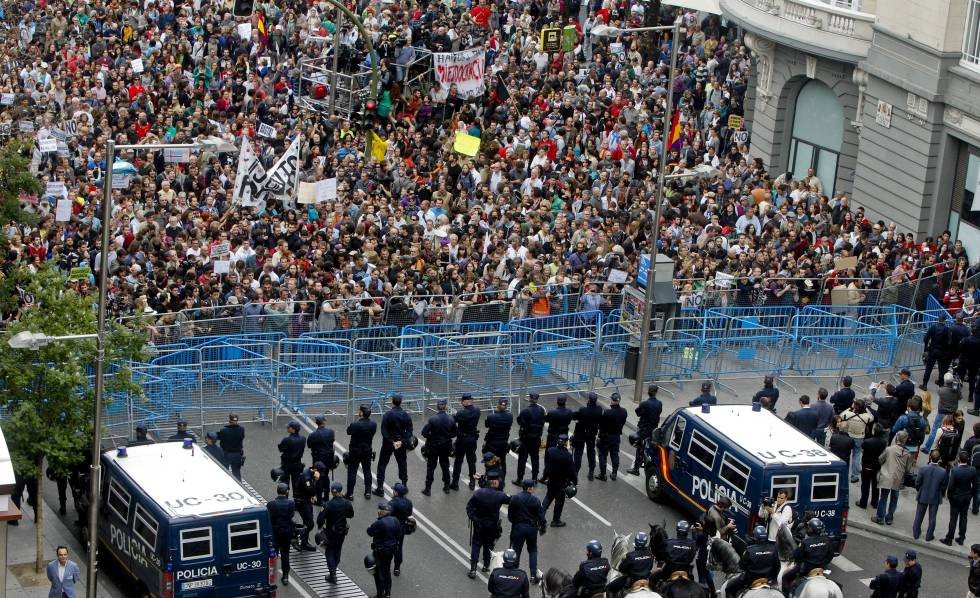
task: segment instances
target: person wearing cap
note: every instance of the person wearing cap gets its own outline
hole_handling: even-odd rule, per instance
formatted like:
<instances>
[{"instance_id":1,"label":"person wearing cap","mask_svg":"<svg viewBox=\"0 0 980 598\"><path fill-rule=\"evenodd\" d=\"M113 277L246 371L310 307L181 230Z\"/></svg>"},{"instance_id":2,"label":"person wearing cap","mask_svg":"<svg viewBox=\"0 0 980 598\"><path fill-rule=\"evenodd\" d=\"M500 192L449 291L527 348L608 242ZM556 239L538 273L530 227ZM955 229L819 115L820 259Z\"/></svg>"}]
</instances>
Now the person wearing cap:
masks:
<instances>
[{"instance_id":1,"label":"person wearing cap","mask_svg":"<svg viewBox=\"0 0 980 598\"><path fill-rule=\"evenodd\" d=\"M532 583L537 583L537 536L546 534L547 524L544 509L541 502L534 494L535 482L526 478L522 483L522 492L511 497L509 503L508 518L512 525L510 536L511 547L517 552L519 559L526 543L529 559L529 567L532 577Z\"/></svg>"},{"instance_id":2,"label":"person wearing cap","mask_svg":"<svg viewBox=\"0 0 980 598\"><path fill-rule=\"evenodd\" d=\"M606 481L606 470L607 458L611 465L610 477L614 482L617 478L620 461L620 448L623 428L627 420L627 411L620 406L621 398L618 392L613 392L610 398L610 407L604 410L601 415L598 439L598 461L599 475L595 478L602 481Z\"/></svg>"},{"instance_id":3,"label":"person wearing cap","mask_svg":"<svg viewBox=\"0 0 980 598\"><path fill-rule=\"evenodd\" d=\"M920 387L926 391L934 368L938 365L939 371L939 378L935 383L940 386L944 385L942 377L948 372L950 347L949 329L947 325L947 315L945 311L941 311L937 316L937 320L930 325L923 338L924 349L923 358L925 369Z\"/></svg>"},{"instance_id":4,"label":"person wearing cap","mask_svg":"<svg viewBox=\"0 0 980 598\"><path fill-rule=\"evenodd\" d=\"M519 441L517 473L518 478L523 476L529 457L531 463L532 479L537 480L540 466L540 452L541 440L544 429L546 413L545 409L538 404L539 394L535 392L528 393L529 405L522 410L516 419L519 427ZM511 482L515 485L520 486L520 480L516 479Z\"/></svg>"},{"instance_id":5,"label":"person wearing cap","mask_svg":"<svg viewBox=\"0 0 980 598\"><path fill-rule=\"evenodd\" d=\"M407 448L405 444L413 435L413 423L410 415L401 408L402 397L394 394L391 398L391 408L383 415L381 423L382 444L377 467L376 486L373 492L376 496L384 496L384 484L386 469L391 457L395 457L400 481L407 485L408 478L407 455Z\"/></svg>"},{"instance_id":6,"label":"person wearing cap","mask_svg":"<svg viewBox=\"0 0 980 598\"><path fill-rule=\"evenodd\" d=\"M565 527L565 523L561 518L566 497L565 490L571 484L577 485L577 473L572 455L568 449L568 436L564 434L558 437L557 446L547 449L545 456L545 466L542 481L546 486L546 496L542 504L542 509L546 512L549 506L554 502L555 508L550 525L554 527Z\"/></svg>"},{"instance_id":7,"label":"person wearing cap","mask_svg":"<svg viewBox=\"0 0 980 598\"><path fill-rule=\"evenodd\" d=\"M398 520L402 527L403 533L399 539L393 555L394 571L394 576L399 576L401 565L403 561L403 547L404 539L408 532L407 528L409 518L414 514L414 507L412 501L407 497L408 489L403 483L398 482L392 487L393 491L393 497L389 502L390 512L393 517Z\"/></svg>"},{"instance_id":8,"label":"person wearing cap","mask_svg":"<svg viewBox=\"0 0 980 598\"><path fill-rule=\"evenodd\" d=\"M371 462L373 458L373 439L377 431L377 425L371 418L371 409L369 405L361 404L358 410L358 419L348 425L346 432L349 436L347 459L347 487L345 496L348 500L352 499L357 477L357 471L360 466L364 479L364 498L370 498L371 494L372 479Z\"/></svg>"},{"instance_id":9,"label":"person wearing cap","mask_svg":"<svg viewBox=\"0 0 980 598\"><path fill-rule=\"evenodd\" d=\"M303 458L305 450L305 439L300 433L300 423L292 419L287 425L287 434L277 446L280 453L280 465L284 473L282 481L293 487L303 471Z\"/></svg>"},{"instance_id":10,"label":"person wearing cap","mask_svg":"<svg viewBox=\"0 0 980 598\"><path fill-rule=\"evenodd\" d=\"M509 502L510 497L501 490L502 482L497 473L493 472L487 479L487 485L477 490L469 499L466 506L466 513L472 529L471 538L470 568L468 575L470 579L475 579L477 567L482 551L483 573L489 572L489 565L495 544L502 534L502 529L500 519L500 508Z\"/></svg>"},{"instance_id":11,"label":"person wearing cap","mask_svg":"<svg viewBox=\"0 0 980 598\"><path fill-rule=\"evenodd\" d=\"M897 598L918 598L919 589L921 585L922 575L922 567L917 561L917 552L914 550L907 550L904 556L905 566L900 576Z\"/></svg>"},{"instance_id":12,"label":"person wearing cap","mask_svg":"<svg viewBox=\"0 0 980 598\"><path fill-rule=\"evenodd\" d=\"M455 454L450 489L458 491L463 461L465 457L468 469L469 489L474 490L476 482L476 452L479 433L478 428L481 415L481 409L474 405L472 394L463 394L460 400L462 407L452 415L458 429L454 448Z\"/></svg>"},{"instance_id":13,"label":"person wearing cap","mask_svg":"<svg viewBox=\"0 0 980 598\"><path fill-rule=\"evenodd\" d=\"M885 559L884 563L885 569L870 581L869 587L872 591L871 598L896 598L900 581L900 574L897 569L898 565L898 557L889 554Z\"/></svg>"},{"instance_id":14,"label":"person wearing cap","mask_svg":"<svg viewBox=\"0 0 980 598\"><path fill-rule=\"evenodd\" d=\"M502 479L506 479L506 460L509 449L509 436L513 421L513 415L508 409L508 400L501 397L498 401L496 410L488 415L485 420L485 426L487 430L483 451L493 453L500 461L499 466L501 473Z\"/></svg>"},{"instance_id":15,"label":"person wearing cap","mask_svg":"<svg viewBox=\"0 0 980 598\"><path fill-rule=\"evenodd\" d=\"M575 413L566 407L567 403L567 396L564 394L559 394L556 400L557 407L547 412L545 416L545 421L548 425L548 429L546 441L546 449L556 446L561 435L568 435L569 429Z\"/></svg>"},{"instance_id":16,"label":"person wearing cap","mask_svg":"<svg viewBox=\"0 0 980 598\"><path fill-rule=\"evenodd\" d=\"M296 511L294 501L289 498L289 488L288 484L281 482L277 485L277 497L266 504L270 517L270 525L272 530L275 549L280 561L282 571L281 582L284 586L288 586L288 580L290 569L290 547L293 534L293 518Z\"/></svg>"},{"instance_id":17,"label":"person wearing cap","mask_svg":"<svg viewBox=\"0 0 980 598\"><path fill-rule=\"evenodd\" d=\"M224 452L218 444L217 445L218 438L216 433L210 431L205 434L205 444L203 450L218 462L222 467L226 467L226 458Z\"/></svg>"},{"instance_id":18,"label":"person wearing cap","mask_svg":"<svg viewBox=\"0 0 980 598\"><path fill-rule=\"evenodd\" d=\"M482 460L484 467L484 474L476 474L477 483L481 488L488 487L488 481L491 476L497 476L501 481L501 486L503 486L503 479L502 470L500 466L500 459L493 453L488 451L483 453Z\"/></svg>"},{"instance_id":19,"label":"person wearing cap","mask_svg":"<svg viewBox=\"0 0 980 598\"><path fill-rule=\"evenodd\" d=\"M317 525L323 534L323 542L325 550L325 557L329 573L326 577L327 583L337 584L336 571L341 559L341 554L344 541L349 531L349 521L354 515L354 511L351 501L343 496L343 486L338 482L333 482L330 486L331 499L326 503L317 518Z\"/></svg>"},{"instance_id":20,"label":"person wearing cap","mask_svg":"<svg viewBox=\"0 0 980 598\"><path fill-rule=\"evenodd\" d=\"M321 415L315 417L315 421L317 428L307 437L307 445L311 454L311 459L313 463L323 463L328 470L333 469L335 457L334 449L335 435L334 431L326 425L326 417Z\"/></svg>"},{"instance_id":21,"label":"person wearing cap","mask_svg":"<svg viewBox=\"0 0 980 598\"><path fill-rule=\"evenodd\" d=\"M376 565L374 572L374 576L377 593L375 598L389 598L391 594L392 579L391 566L397 546L403 534L402 525L396 518L391 515L391 506L386 502L378 503L377 519L367 528L367 535L372 538L371 547Z\"/></svg>"},{"instance_id":22,"label":"person wearing cap","mask_svg":"<svg viewBox=\"0 0 980 598\"><path fill-rule=\"evenodd\" d=\"M313 510L314 505L322 505L326 492L326 464L317 461L312 467L306 467L294 482L294 492L293 496L296 508L305 527L305 531L301 538L300 550L314 551L315 547L310 544L309 536L315 525Z\"/></svg>"},{"instance_id":23,"label":"person wearing cap","mask_svg":"<svg viewBox=\"0 0 980 598\"><path fill-rule=\"evenodd\" d=\"M444 398L437 401L437 413L430 417L421 431L421 436L426 439L426 473L425 484L422 494L426 496L431 496L431 489L434 479L434 474L437 463L441 469L444 493L450 493L450 477L449 460L452 449L453 440L458 434L457 424L447 413L447 402Z\"/></svg>"},{"instance_id":24,"label":"person wearing cap","mask_svg":"<svg viewBox=\"0 0 980 598\"><path fill-rule=\"evenodd\" d=\"M196 438L193 433L188 431L188 422L184 420L178 420L176 432L168 438L168 441L181 441L185 439L190 439L196 442Z\"/></svg>"},{"instance_id":25,"label":"person wearing cap","mask_svg":"<svg viewBox=\"0 0 980 598\"><path fill-rule=\"evenodd\" d=\"M658 427L663 409L663 404L657 397L659 387L655 384L650 384L647 390L648 397L635 408L635 413L638 417L636 454L634 460L633 467L626 471L632 475L640 475L640 466L644 464L646 447L652 436L654 430Z\"/></svg>"},{"instance_id":26,"label":"person wearing cap","mask_svg":"<svg viewBox=\"0 0 980 598\"><path fill-rule=\"evenodd\" d=\"M779 397L779 389L774 386L775 377L768 373L764 378L764 383L763 388L754 395L752 401L760 404L774 413L776 412L776 407Z\"/></svg>"},{"instance_id":27,"label":"person wearing cap","mask_svg":"<svg viewBox=\"0 0 980 598\"><path fill-rule=\"evenodd\" d=\"M228 424L221 428L218 433L218 438L221 448L225 454L225 461L236 479L241 480L241 468L244 463L244 445L245 432L243 427L239 425L239 416L233 413L228 415Z\"/></svg>"},{"instance_id":28,"label":"person wearing cap","mask_svg":"<svg viewBox=\"0 0 980 598\"><path fill-rule=\"evenodd\" d=\"M717 405L717 398L711 394L712 386L711 382L704 382L701 386L701 394L697 397L689 402L689 406L695 407L700 406L705 404L710 405Z\"/></svg>"},{"instance_id":29,"label":"person wearing cap","mask_svg":"<svg viewBox=\"0 0 980 598\"><path fill-rule=\"evenodd\" d=\"M142 424L138 424L135 429L135 439L129 442L127 446L137 446L151 444L155 442L148 437L148 429L146 425Z\"/></svg>"},{"instance_id":30,"label":"person wearing cap","mask_svg":"<svg viewBox=\"0 0 980 598\"><path fill-rule=\"evenodd\" d=\"M598 396L593 392L589 392L587 396L587 403L575 412L573 419L576 423L574 432L571 441L574 448L574 461L576 477L581 468L583 451L586 452L588 463L588 480L593 481L596 462L595 446L602 415L602 408L597 404Z\"/></svg>"}]
</instances>

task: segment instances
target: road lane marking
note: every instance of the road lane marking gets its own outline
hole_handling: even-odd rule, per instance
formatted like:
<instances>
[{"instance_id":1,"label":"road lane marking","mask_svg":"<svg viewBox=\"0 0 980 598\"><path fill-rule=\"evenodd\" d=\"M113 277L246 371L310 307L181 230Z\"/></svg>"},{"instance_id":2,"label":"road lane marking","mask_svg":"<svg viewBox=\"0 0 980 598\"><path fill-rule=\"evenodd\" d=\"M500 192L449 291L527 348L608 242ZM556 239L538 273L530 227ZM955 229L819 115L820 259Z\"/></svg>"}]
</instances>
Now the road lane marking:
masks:
<instances>
[{"instance_id":1,"label":"road lane marking","mask_svg":"<svg viewBox=\"0 0 980 598\"><path fill-rule=\"evenodd\" d=\"M831 563L845 573L851 573L863 570L864 569L841 554L833 559Z\"/></svg>"}]
</instances>

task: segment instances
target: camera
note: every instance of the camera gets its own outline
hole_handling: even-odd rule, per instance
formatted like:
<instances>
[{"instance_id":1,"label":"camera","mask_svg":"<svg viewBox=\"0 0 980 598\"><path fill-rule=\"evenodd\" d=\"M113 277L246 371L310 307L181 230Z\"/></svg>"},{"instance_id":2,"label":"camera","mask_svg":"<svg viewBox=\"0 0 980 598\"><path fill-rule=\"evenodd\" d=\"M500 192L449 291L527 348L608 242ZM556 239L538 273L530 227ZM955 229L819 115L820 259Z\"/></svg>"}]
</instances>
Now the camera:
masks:
<instances>
[{"instance_id":1,"label":"camera","mask_svg":"<svg viewBox=\"0 0 980 598\"><path fill-rule=\"evenodd\" d=\"M764 497L761 502L762 502L763 507L770 507L774 506L775 502L774 498L768 497Z\"/></svg>"}]
</instances>

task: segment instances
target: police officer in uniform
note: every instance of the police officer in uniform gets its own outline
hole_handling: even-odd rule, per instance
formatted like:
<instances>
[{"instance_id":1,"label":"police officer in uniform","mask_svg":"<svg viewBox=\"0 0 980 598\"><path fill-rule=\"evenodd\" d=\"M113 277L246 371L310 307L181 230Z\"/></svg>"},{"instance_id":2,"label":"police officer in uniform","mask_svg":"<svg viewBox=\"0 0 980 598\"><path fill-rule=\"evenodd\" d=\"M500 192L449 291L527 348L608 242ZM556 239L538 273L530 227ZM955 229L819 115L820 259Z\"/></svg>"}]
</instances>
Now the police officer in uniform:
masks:
<instances>
[{"instance_id":1,"label":"police officer in uniform","mask_svg":"<svg viewBox=\"0 0 980 598\"><path fill-rule=\"evenodd\" d=\"M196 437L192 433L188 431L188 423L184 420L179 420L177 423L177 431L167 439L170 441L177 441L189 438L195 442L196 442Z\"/></svg>"},{"instance_id":2,"label":"police officer in uniform","mask_svg":"<svg viewBox=\"0 0 980 598\"><path fill-rule=\"evenodd\" d=\"M557 445L559 436L568 434L570 426L574 416L574 413L566 407L568 397L564 394L560 394L556 401L557 405L556 409L547 412L545 416L545 421L548 425L548 431L546 441L546 448L550 448Z\"/></svg>"},{"instance_id":3,"label":"police officer in uniform","mask_svg":"<svg viewBox=\"0 0 980 598\"><path fill-rule=\"evenodd\" d=\"M371 420L371 410L369 405L363 403L359 408L359 419L349 424L346 431L349 436L349 449L347 455L347 492L345 496L348 500L352 499L355 486L358 468L362 468L364 479L364 498L370 498L370 492L372 481L371 463L372 459L372 442L377 430L377 424Z\"/></svg>"},{"instance_id":4,"label":"police officer in uniform","mask_svg":"<svg viewBox=\"0 0 980 598\"><path fill-rule=\"evenodd\" d=\"M510 498L500 489L501 481L495 472L487 481L487 487L478 489L467 502L466 509L467 516L471 526L471 546L469 579L475 579L477 566L482 551L484 573L489 572L489 564L495 543L502 533L500 518L500 507L509 502ZM515 567L517 560L515 552Z\"/></svg>"},{"instance_id":5,"label":"police officer in uniform","mask_svg":"<svg viewBox=\"0 0 980 598\"><path fill-rule=\"evenodd\" d=\"M538 404L539 393L529 393L528 397L530 404L522 410L518 416L517 421L519 428L519 440L517 476L522 478L529 456L531 461L532 479L537 480L539 471L541 438L543 434L546 414L545 409ZM520 480L516 479L511 482L515 485L520 486Z\"/></svg>"},{"instance_id":6,"label":"police officer in uniform","mask_svg":"<svg viewBox=\"0 0 980 598\"><path fill-rule=\"evenodd\" d=\"M568 435L561 435L558 439L557 446L547 449L545 456L545 466L543 480L547 489L546 496L542 504L542 508L545 512L554 500L555 508L550 527L563 527L567 524L560 519L566 497L565 490L569 484L577 484L577 474L572 456L568 449Z\"/></svg>"},{"instance_id":7,"label":"police officer in uniform","mask_svg":"<svg viewBox=\"0 0 980 598\"><path fill-rule=\"evenodd\" d=\"M472 491L475 486L477 440L479 436L478 428L481 410L473 404L473 397L469 394L463 394L460 399L462 406L453 416L457 427L457 436L455 444L455 457L450 488L458 491L463 461L465 457L469 474L469 486Z\"/></svg>"},{"instance_id":8,"label":"police officer in uniform","mask_svg":"<svg viewBox=\"0 0 980 598\"><path fill-rule=\"evenodd\" d=\"M491 452L499 458L500 462L499 466L501 471L502 479L506 479L506 460L509 449L508 445L510 430L513 423L513 415L508 410L508 402L507 398L500 398L496 410L488 415L485 420L486 434L484 452Z\"/></svg>"},{"instance_id":9,"label":"police officer in uniform","mask_svg":"<svg viewBox=\"0 0 980 598\"><path fill-rule=\"evenodd\" d=\"M447 402L444 398L437 402L437 413L429 418L421 432L422 437L426 439L426 471L425 486L421 494L430 496L437 461L442 472L443 491L448 494L450 490L450 478L449 461L453 440L458 435L457 423L447 414Z\"/></svg>"},{"instance_id":10,"label":"police officer in uniform","mask_svg":"<svg viewBox=\"0 0 980 598\"><path fill-rule=\"evenodd\" d=\"M795 564L788 568L783 575L782 582L783 592L788 595L795 581L801 573L805 575L814 569L825 570L833 557L833 542L825 533L825 524L818 518L811 518L807 524L807 536L798 546L794 555Z\"/></svg>"},{"instance_id":11,"label":"police officer in uniform","mask_svg":"<svg viewBox=\"0 0 980 598\"><path fill-rule=\"evenodd\" d=\"M398 520L402 528L402 533L399 538L397 545L394 552L394 576L400 576L400 568L403 561L403 544L407 529L408 519L413 515L413 504L411 500L407 498L408 488L402 483L396 483L393 487L394 496L389 502L391 516Z\"/></svg>"},{"instance_id":12,"label":"police officer in uniform","mask_svg":"<svg viewBox=\"0 0 980 598\"><path fill-rule=\"evenodd\" d=\"M140 446L155 443L152 439L148 438L148 430L147 426L143 424L140 424L135 427L135 439L129 443L129 446Z\"/></svg>"},{"instance_id":13,"label":"police officer in uniform","mask_svg":"<svg viewBox=\"0 0 980 598\"><path fill-rule=\"evenodd\" d=\"M217 441L218 438L216 432L207 432L205 437L206 443L203 450L214 458L217 462L223 466L226 466L226 457L223 450L218 446Z\"/></svg>"},{"instance_id":14,"label":"police officer in uniform","mask_svg":"<svg viewBox=\"0 0 980 598\"><path fill-rule=\"evenodd\" d=\"M355 516L351 501L343 496L343 486L338 482L333 482L330 486L331 497L319 514L317 520L317 526L323 531L323 542L325 550L325 557L329 572L325 582L332 584L337 584L336 571L340 561L343 544L349 529L348 520Z\"/></svg>"},{"instance_id":15,"label":"police officer in uniform","mask_svg":"<svg viewBox=\"0 0 980 598\"><path fill-rule=\"evenodd\" d=\"M381 424L382 444L377 468L375 496L384 496L383 488L385 477L385 470L393 454L397 464L399 479L403 484L407 484L408 479L407 456L407 448L404 444L413 434L413 425L411 417L401 407L402 399L401 395L393 395L391 399L391 409L383 415Z\"/></svg>"},{"instance_id":16,"label":"police officer in uniform","mask_svg":"<svg viewBox=\"0 0 980 598\"><path fill-rule=\"evenodd\" d=\"M301 539L301 550L315 551L315 547L309 543L309 536L314 527L313 506L321 504L324 493L322 482L326 481L325 471L326 467L322 462L316 462L313 467L305 469L298 477L294 486L294 501L296 510L300 515L306 530Z\"/></svg>"},{"instance_id":17,"label":"police officer in uniform","mask_svg":"<svg viewBox=\"0 0 980 598\"><path fill-rule=\"evenodd\" d=\"M326 416L316 416L315 420L317 427L307 438L307 446L310 450L312 463L320 462L326 465L328 471L334 468L334 448L335 434L333 430L326 426Z\"/></svg>"},{"instance_id":18,"label":"police officer in uniform","mask_svg":"<svg viewBox=\"0 0 980 598\"><path fill-rule=\"evenodd\" d=\"M602 415L602 408L597 405L598 396L593 391L587 395L587 404L576 411L573 418L576 424L572 440L574 448L574 462L577 475L581 467L583 450L587 452L588 466L588 480L594 480L595 460L595 448L596 440Z\"/></svg>"},{"instance_id":19,"label":"police officer in uniform","mask_svg":"<svg viewBox=\"0 0 980 598\"><path fill-rule=\"evenodd\" d=\"M628 417L626 410L622 408L620 404L621 398L618 392L614 392L610 397L611 404L609 408L603 411L600 422L598 450L599 474L596 479L606 481L606 470L607 456L612 465L610 477L614 482L617 478L620 462L620 449L622 432Z\"/></svg>"},{"instance_id":20,"label":"police officer in uniform","mask_svg":"<svg viewBox=\"0 0 980 598\"><path fill-rule=\"evenodd\" d=\"M980 415L980 397L976 393L976 383L980 367L980 324L975 323L972 330L972 334L960 341L960 360L959 365L961 378L967 385L970 399L974 401L974 408L970 411L972 415Z\"/></svg>"},{"instance_id":21,"label":"police officer in uniform","mask_svg":"<svg viewBox=\"0 0 980 598\"><path fill-rule=\"evenodd\" d=\"M495 569L489 577L487 587L491 598L529 598L529 580L526 572L518 568L519 562L519 554L514 549L506 549L503 554L503 567Z\"/></svg>"},{"instance_id":22,"label":"police officer in uniform","mask_svg":"<svg viewBox=\"0 0 980 598\"><path fill-rule=\"evenodd\" d=\"M640 475L640 466L644 464L646 446L651 440L653 431L658 427L663 409L662 402L656 397L659 387L655 384L651 384L647 389L648 397L635 408L635 413L638 417L637 432L638 439L633 467L627 472L633 475Z\"/></svg>"},{"instance_id":23,"label":"police officer in uniform","mask_svg":"<svg viewBox=\"0 0 980 598\"><path fill-rule=\"evenodd\" d=\"M275 548L280 560L282 569L281 581L284 586L288 586L288 578L290 570L289 552L293 531L293 517L296 511L294 501L288 497L290 487L285 483L278 483L277 488L277 498L267 503L267 509L269 513Z\"/></svg>"},{"instance_id":24,"label":"police officer in uniform","mask_svg":"<svg viewBox=\"0 0 980 598\"><path fill-rule=\"evenodd\" d=\"M949 369L949 348L948 343L949 339L946 321L947 316L945 311L941 311L936 321L931 324L924 335L924 349L923 358L925 370L920 388L926 391L933 370L938 363L939 369L939 376L935 384L943 387L943 377Z\"/></svg>"},{"instance_id":25,"label":"police officer in uniform","mask_svg":"<svg viewBox=\"0 0 980 598\"><path fill-rule=\"evenodd\" d=\"M685 571L690 577L692 566L697 555L698 549L696 541L690 537L690 524L684 520L680 520L676 526L676 537L667 541L664 548L667 556L667 560L663 568L652 576L651 587L655 587L659 581L666 580L676 571Z\"/></svg>"},{"instance_id":26,"label":"police officer in uniform","mask_svg":"<svg viewBox=\"0 0 980 598\"><path fill-rule=\"evenodd\" d=\"M509 503L508 518L512 525L510 537L511 547L517 552L518 562L525 543L529 554L529 568L531 572L531 583L536 585L539 580L537 576L537 534L545 535L547 529L544 510L541 503L533 493L535 485L533 480L527 479L522 482L523 492L511 497Z\"/></svg>"},{"instance_id":27,"label":"police officer in uniform","mask_svg":"<svg viewBox=\"0 0 980 598\"><path fill-rule=\"evenodd\" d=\"M970 336L970 329L964 324L965 314L962 310L955 313L954 322L947 330L947 344L950 363L960 358L960 353L961 349L960 344L962 340ZM946 372L940 372L941 378Z\"/></svg>"},{"instance_id":28,"label":"police officer in uniform","mask_svg":"<svg viewBox=\"0 0 980 598\"><path fill-rule=\"evenodd\" d=\"M767 531L764 526L759 525L754 528L748 538L748 545L739 562L741 573L727 584L725 598L736 598L741 591L758 579L765 579L771 584L777 579L780 567L779 557L775 543L769 541Z\"/></svg>"},{"instance_id":29,"label":"police officer in uniform","mask_svg":"<svg viewBox=\"0 0 980 598\"><path fill-rule=\"evenodd\" d=\"M619 592L629 588L639 580L648 580L655 564L655 558L649 546L649 534L644 531L637 531L634 537L634 550L626 554L617 569L622 575L609 583L606 588L607 593L614 596Z\"/></svg>"},{"instance_id":30,"label":"police officer in uniform","mask_svg":"<svg viewBox=\"0 0 980 598\"><path fill-rule=\"evenodd\" d=\"M225 454L225 460L231 472L236 479L241 480L241 468L244 463L244 451L243 446L245 435L245 431L239 424L239 418L235 413L228 415L228 424L223 427L218 433L218 439L221 447Z\"/></svg>"},{"instance_id":31,"label":"police officer in uniform","mask_svg":"<svg viewBox=\"0 0 980 598\"><path fill-rule=\"evenodd\" d=\"M303 457L305 450L305 438L299 434L300 425L297 421L293 420L287 423L287 434L277 446L281 454L280 460L281 466L284 473L282 481L293 487L303 471Z\"/></svg>"},{"instance_id":32,"label":"police officer in uniform","mask_svg":"<svg viewBox=\"0 0 980 598\"><path fill-rule=\"evenodd\" d=\"M579 567L573 578L573 584L579 596L588 598L597 595L604 595L607 578L611 568L608 560L602 556L602 546L598 540L592 540L586 544L586 560L580 563Z\"/></svg>"},{"instance_id":33,"label":"police officer in uniform","mask_svg":"<svg viewBox=\"0 0 980 598\"><path fill-rule=\"evenodd\" d=\"M774 385L775 379L773 375L765 375L763 388L754 395L752 401L759 403L764 407L774 413L776 412L776 404L779 398L779 390Z\"/></svg>"},{"instance_id":34,"label":"police officer in uniform","mask_svg":"<svg viewBox=\"0 0 980 598\"><path fill-rule=\"evenodd\" d=\"M704 404L713 405L717 405L717 398L711 394L712 385L709 381L701 384L701 394L697 397L689 402L689 406L699 406Z\"/></svg>"},{"instance_id":35,"label":"police officer in uniform","mask_svg":"<svg viewBox=\"0 0 980 598\"><path fill-rule=\"evenodd\" d=\"M392 581L391 576L391 566L395 551L403 534L401 525L397 519L390 514L391 508L387 502L380 502L378 506L378 518L367 528L367 534L372 538L371 547L375 562L374 577L377 591L376 598L390 598Z\"/></svg>"}]
</instances>

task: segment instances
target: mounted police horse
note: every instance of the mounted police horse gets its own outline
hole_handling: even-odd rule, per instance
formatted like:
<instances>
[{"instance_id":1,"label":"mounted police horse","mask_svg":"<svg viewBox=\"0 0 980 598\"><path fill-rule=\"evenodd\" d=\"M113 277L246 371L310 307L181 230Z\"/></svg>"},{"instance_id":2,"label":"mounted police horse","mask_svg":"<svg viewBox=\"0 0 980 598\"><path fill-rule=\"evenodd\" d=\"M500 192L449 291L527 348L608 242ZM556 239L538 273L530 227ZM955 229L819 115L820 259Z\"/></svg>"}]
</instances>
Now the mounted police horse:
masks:
<instances>
[{"instance_id":1,"label":"mounted police horse","mask_svg":"<svg viewBox=\"0 0 980 598\"><path fill-rule=\"evenodd\" d=\"M543 575L541 589L543 598L575 598L577 594L572 582L574 576L558 568L551 568ZM607 579L607 583L619 577L618 567L629 551L632 540L632 534L624 535L619 534L614 531L614 538L610 552L610 572ZM650 591L648 580L640 580L635 583L621 595L630 598L663 598L660 594Z\"/></svg>"}]
</instances>

